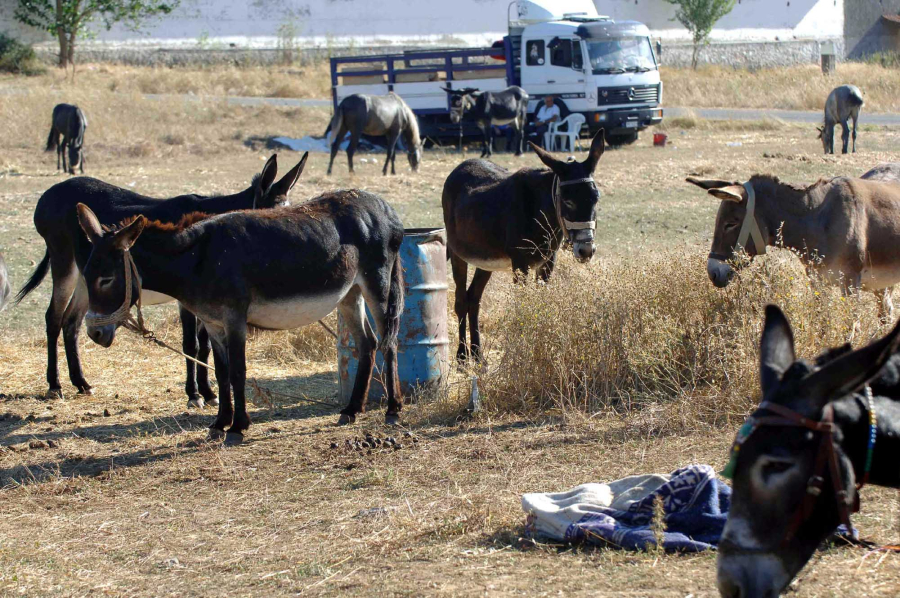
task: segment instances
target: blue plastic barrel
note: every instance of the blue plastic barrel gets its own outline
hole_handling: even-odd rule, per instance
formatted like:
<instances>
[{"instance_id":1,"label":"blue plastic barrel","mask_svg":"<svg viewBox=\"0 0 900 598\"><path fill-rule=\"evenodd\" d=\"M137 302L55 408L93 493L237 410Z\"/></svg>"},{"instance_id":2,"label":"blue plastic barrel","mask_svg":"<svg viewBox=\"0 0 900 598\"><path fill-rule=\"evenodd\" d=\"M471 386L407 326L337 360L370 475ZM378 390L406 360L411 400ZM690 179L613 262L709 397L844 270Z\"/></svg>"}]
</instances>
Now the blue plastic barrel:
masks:
<instances>
[{"instance_id":1,"label":"blue plastic barrel","mask_svg":"<svg viewBox=\"0 0 900 598\"><path fill-rule=\"evenodd\" d=\"M405 283L405 308L401 318L398 342L398 373L402 394L407 398L418 396L427 390L439 388L446 382L449 371L449 348L447 310L447 277L446 234L444 228L416 228L406 230L400 253ZM347 328L339 314L337 348L341 404L346 404L351 396L358 366L358 352ZM369 401L376 404L386 394L380 377L383 370L383 358L379 351L376 361L376 368L370 388Z\"/></svg>"}]
</instances>

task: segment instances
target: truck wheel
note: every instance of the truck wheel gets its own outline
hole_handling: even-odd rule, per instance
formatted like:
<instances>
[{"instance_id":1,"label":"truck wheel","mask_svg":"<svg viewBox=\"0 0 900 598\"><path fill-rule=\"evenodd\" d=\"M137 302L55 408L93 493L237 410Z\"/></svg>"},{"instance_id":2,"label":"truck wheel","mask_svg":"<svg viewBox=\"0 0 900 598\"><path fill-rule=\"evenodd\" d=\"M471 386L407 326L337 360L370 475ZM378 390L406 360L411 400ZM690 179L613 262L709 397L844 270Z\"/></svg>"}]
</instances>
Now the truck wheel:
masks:
<instances>
[{"instance_id":1,"label":"truck wheel","mask_svg":"<svg viewBox=\"0 0 900 598\"><path fill-rule=\"evenodd\" d=\"M637 141L638 137L638 132L634 132L619 134L610 134L605 137L609 146L619 146L631 144Z\"/></svg>"}]
</instances>

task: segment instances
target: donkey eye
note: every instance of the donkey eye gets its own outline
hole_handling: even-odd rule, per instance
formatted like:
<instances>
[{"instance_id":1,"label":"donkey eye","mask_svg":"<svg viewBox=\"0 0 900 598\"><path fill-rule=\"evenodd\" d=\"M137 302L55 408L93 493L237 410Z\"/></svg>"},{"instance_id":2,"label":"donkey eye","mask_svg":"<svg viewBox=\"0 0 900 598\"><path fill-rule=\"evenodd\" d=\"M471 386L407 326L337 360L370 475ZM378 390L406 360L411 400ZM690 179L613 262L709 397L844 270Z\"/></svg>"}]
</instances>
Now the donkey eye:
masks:
<instances>
[{"instance_id":1,"label":"donkey eye","mask_svg":"<svg viewBox=\"0 0 900 598\"><path fill-rule=\"evenodd\" d=\"M786 472L793 468L795 464L791 461L777 460L767 460L762 466L762 474L764 479L767 479L772 476L781 474Z\"/></svg>"},{"instance_id":2,"label":"donkey eye","mask_svg":"<svg viewBox=\"0 0 900 598\"><path fill-rule=\"evenodd\" d=\"M114 278L112 277L102 277L98 279L98 286L102 288L110 286L113 282Z\"/></svg>"}]
</instances>

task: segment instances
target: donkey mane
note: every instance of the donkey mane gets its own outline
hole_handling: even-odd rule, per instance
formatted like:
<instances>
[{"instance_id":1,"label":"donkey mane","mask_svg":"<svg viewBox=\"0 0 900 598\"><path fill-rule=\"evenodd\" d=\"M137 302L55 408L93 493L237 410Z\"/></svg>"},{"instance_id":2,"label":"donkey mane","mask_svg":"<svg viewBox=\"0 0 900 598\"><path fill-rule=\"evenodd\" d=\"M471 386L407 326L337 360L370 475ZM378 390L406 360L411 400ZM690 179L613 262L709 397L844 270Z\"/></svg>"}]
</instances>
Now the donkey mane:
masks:
<instances>
[{"instance_id":1,"label":"donkey mane","mask_svg":"<svg viewBox=\"0 0 900 598\"><path fill-rule=\"evenodd\" d=\"M420 134L417 119L415 114L405 101L398 95L393 92L389 92L401 105L408 128L404 129L404 133L408 134L411 138L411 143L417 146L421 143ZM409 150L415 148L406 148ZM406 141L410 141L408 138Z\"/></svg>"},{"instance_id":2,"label":"donkey mane","mask_svg":"<svg viewBox=\"0 0 900 598\"><path fill-rule=\"evenodd\" d=\"M171 233L179 233L199 222L209 218L213 215L203 212L191 212L183 215L177 222L163 222L159 220L147 220L145 224L145 230L153 229L160 232ZM116 225L112 226L103 226L103 229L108 232L116 232L133 223L140 216L136 215L124 219Z\"/></svg>"},{"instance_id":3,"label":"donkey mane","mask_svg":"<svg viewBox=\"0 0 900 598\"><path fill-rule=\"evenodd\" d=\"M761 189L770 189L773 196L777 198L779 205L792 214L803 214L819 206L824 198L824 194L813 193L820 188L831 183L833 179L821 177L811 185L800 185L781 181L777 176L770 174L757 174L752 176L750 180Z\"/></svg>"}]
</instances>

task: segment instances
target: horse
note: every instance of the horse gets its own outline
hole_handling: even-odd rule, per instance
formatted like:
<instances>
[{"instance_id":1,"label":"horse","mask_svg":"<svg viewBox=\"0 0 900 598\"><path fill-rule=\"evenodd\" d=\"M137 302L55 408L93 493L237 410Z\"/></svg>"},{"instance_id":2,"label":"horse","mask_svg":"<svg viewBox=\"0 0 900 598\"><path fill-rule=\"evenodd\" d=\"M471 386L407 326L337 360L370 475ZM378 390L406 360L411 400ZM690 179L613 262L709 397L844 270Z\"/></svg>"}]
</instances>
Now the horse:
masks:
<instances>
[{"instance_id":1,"label":"horse","mask_svg":"<svg viewBox=\"0 0 900 598\"><path fill-rule=\"evenodd\" d=\"M895 175L900 165L882 165L858 178L839 177L820 180L810 186L797 186L782 182L772 175L753 175L747 183L689 177L687 181L704 189L720 201L707 266L708 277L717 288L728 286L736 271L728 262L741 247L751 258L765 253L767 246L776 244L776 237L784 247L797 251L805 261L808 268L821 272L827 280L846 288L864 288L880 294L883 313L892 314L891 289L900 279L900 255L893 249L900 241L900 188Z\"/></svg>"},{"instance_id":2,"label":"horse","mask_svg":"<svg viewBox=\"0 0 900 598\"><path fill-rule=\"evenodd\" d=\"M7 267L2 253L0 253L0 311L3 311L7 304L11 295L11 286Z\"/></svg>"},{"instance_id":3,"label":"horse","mask_svg":"<svg viewBox=\"0 0 900 598\"><path fill-rule=\"evenodd\" d=\"M860 109L864 103L861 92L858 87L851 85L843 85L832 90L826 101L824 112L824 121L822 127L817 127L818 137L822 141L824 152L834 154L834 128L839 122L842 127L842 154L847 154L850 131L848 124L848 119L852 118L853 122L852 136L853 140L852 151L856 152L857 125Z\"/></svg>"},{"instance_id":4,"label":"horse","mask_svg":"<svg viewBox=\"0 0 900 598\"><path fill-rule=\"evenodd\" d=\"M78 205L78 219L93 247L84 271L90 309L87 318L92 340L105 347L112 343L117 329L144 288L176 298L202 321L212 340L220 400L218 414L209 431L212 439L224 437L227 445L240 444L251 422L245 404L246 359L245 348L248 327L278 330L291 329L316 322L337 308L350 330L360 356L353 392L338 421L339 426L353 423L365 409L377 345L384 357L388 403L385 420L388 425L398 424L402 405L397 372L397 335L404 302L403 275L399 252L405 231L398 215L384 199L365 191L345 190L326 193L295 207L261 211L243 211L209 217L202 214L188 214L176 226L152 221L141 215L126 220L114 230L105 231L87 205ZM365 314L368 306L381 341L377 340ZM234 409L229 395L234 392Z\"/></svg>"},{"instance_id":5,"label":"horse","mask_svg":"<svg viewBox=\"0 0 900 598\"><path fill-rule=\"evenodd\" d=\"M55 106L52 113L52 123L46 146L47 152L57 149L57 169L59 170L61 157L63 171L75 175L75 166L79 167L81 173L84 174L83 140L87 124L87 120L82 110L77 106L63 103ZM69 163L67 168L65 153L68 149ZM58 140L62 135L62 143Z\"/></svg>"},{"instance_id":6,"label":"horse","mask_svg":"<svg viewBox=\"0 0 900 598\"><path fill-rule=\"evenodd\" d=\"M481 158L490 157L493 152L493 126L511 124L515 132L515 156L522 155L524 135L529 97L528 93L518 86L511 86L501 92L480 91L476 88L466 88L458 90L447 88L441 88L450 94L450 121L457 125L465 117L476 122L482 130L484 137Z\"/></svg>"},{"instance_id":7,"label":"horse","mask_svg":"<svg viewBox=\"0 0 900 598\"><path fill-rule=\"evenodd\" d=\"M77 340L82 320L87 309L87 294L81 274L90 254L91 247L80 228L75 208L79 202L90 206L103 223L112 224L141 213L160 221L173 222L192 212L220 213L251 208L267 208L288 203L287 196L302 169L303 160L276 184L277 159L274 154L268 160L260 173L254 176L249 188L234 195L207 197L196 195L184 195L166 199L151 198L87 177L78 177L56 184L42 195L35 209L34 224L47 245L43 258L16 297L17 304L42 283L49 269L52 275L53 287L51 300L45 316L48 358L47 372L48 398L63 398L58 369L57 340L62 330L70 380L80 394L90 395L92 386L85 380L81 366ZM209 341L205 330L197 327L196 319L188 310L180 309L184 353L205 362L209 353ZM189 407L203 407L204 401L214 405L217 397L209 385L205 367L195 374L194 362L186 360L187 378L185 387ZM142 299L145 305L168 302L171 298L148 292Z\"/></svg>"},{"instance_id":8,"label":"horse","mask_svg":"<svg viewBox=\"0 0 900 598\"><path fill-rule=\"evenodd\" d=\"M391 174L395 174L395 150L398 139L402 134L404 145L407 150L409 163L413 171L417 171L421 159L422 143L416 116L399 95L392 92L384 96L373 96L361 94L353 94L343 99L335 112L329 128L334 135L327 174L331 174L334 160L347 131L351 135L347 153L350 172L353 172L353 157L362 134L387 137L387 156L383 169L383 175L387 175L388 163L391 167Z\"/></svg>"},{"instance_id":9,"label":"horse","mask_svg":"<svg viewBox=\"0 0 900 598\"><path fill-rule=\"evenodd\" d=\"M761 402L739 431L724 474L733 478L731 506L717 553L717 584L722 598L756 598L780 596L817 548L841 524L852 530L851 513L859 510L859 488L868 483L889 488L900 488L900 470L895 457L900 453L900 354L896 354L900 339L900 323L888 335L854 352L848 345L827 352L813 364L796 359L791 325L779 308L768 305L760 345Z\"/></svg>"},{"instance_id":10,"label":"horse","mask_svg":"<svg viewBox=\"0 0 900 598\"><path fill-rule=\"evenodd\" d=\"M480 300L493 271L513 269L516 282L523 282L529 271L534 269L538 278L545 281L551 276L558 251L564 240L570 242L576 259L581 262L589 261L595 253L594 234L597 206L601 193L591 177L604 150L604 132L601 128L594 138L587 158L583 161L564 162L556 159L548 152L532 144L534 151L549 169L521 169L513 174L487 160L475 159L465 161L453 170L445 181L442 197L442 206L448 242L447 253L456 287L454 309L459 321L459 341L457 360L464 361L470 356L466 346L466 320L470 324L471 353L476 360L482 359L479 323ZM476 267L472 283L466 288L468 264Z\"/></svg>"}]
</instances>

